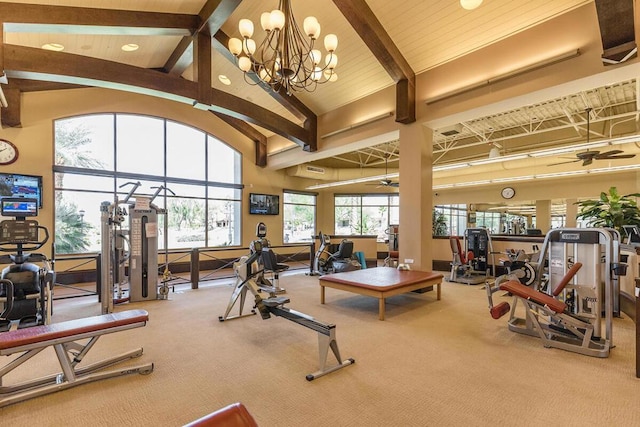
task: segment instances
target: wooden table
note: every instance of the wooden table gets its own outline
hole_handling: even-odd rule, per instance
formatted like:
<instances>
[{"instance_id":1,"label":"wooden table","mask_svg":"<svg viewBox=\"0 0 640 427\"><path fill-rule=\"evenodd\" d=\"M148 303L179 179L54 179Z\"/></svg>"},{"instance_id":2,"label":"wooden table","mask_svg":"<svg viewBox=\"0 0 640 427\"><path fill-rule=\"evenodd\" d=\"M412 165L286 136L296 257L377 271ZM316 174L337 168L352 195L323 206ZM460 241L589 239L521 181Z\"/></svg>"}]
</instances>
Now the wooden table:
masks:
<instances>
[{"instance_id":1,"label":"wooden table","mask_svg":"<svg viewBox=\"0 0 640 427\"><path fill-rule=\"evenodd\" d=\"M337 289L355 293L362 295L375 297L379 299L379 320L385 320L385 298L433 286L437 286L437 300L441 300L441 292L442 274L426 271L401 271L391 267L375 267L377 268L364 269L321 276L319 282L321 289L321 304L325 304L325 287Z\"/></svg>"}]
</instances>

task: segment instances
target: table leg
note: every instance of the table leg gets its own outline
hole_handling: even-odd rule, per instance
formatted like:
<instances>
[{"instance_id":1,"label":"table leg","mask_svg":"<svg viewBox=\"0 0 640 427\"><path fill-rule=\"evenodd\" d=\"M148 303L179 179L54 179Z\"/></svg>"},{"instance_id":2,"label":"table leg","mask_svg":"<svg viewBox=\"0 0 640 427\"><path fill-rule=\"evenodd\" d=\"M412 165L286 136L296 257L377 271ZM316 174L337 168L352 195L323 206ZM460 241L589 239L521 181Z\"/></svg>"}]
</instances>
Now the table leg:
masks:
<instances>
[{"instance_id":1,"label":"table leg","mask_svg":"<svg viewBox=\"0 0 640 427\"><path fill-rule=\"evenodd\" d=\"M379 320L385 320L385 299L383 298L379 298Z\"/></svg>"},{"instance_id":2,"label":"table leg","mask_svg":"<svg viewBox=\"0 0 640 427\"><path fill-rule=\"evenodd\" d=\"M437 286L437 300L441 300L441 283L438 283Z\"/></svg>"},{"instance_id":3,"label":"table leg","mask_svg":"<svg viewBox=\"0 0 640 427\"><path fill-rule=\"evenodd\" d=\"M325 304L325 287L321 285L320 287L321 293L321 304Z\"/></svg>"}]
</instances>

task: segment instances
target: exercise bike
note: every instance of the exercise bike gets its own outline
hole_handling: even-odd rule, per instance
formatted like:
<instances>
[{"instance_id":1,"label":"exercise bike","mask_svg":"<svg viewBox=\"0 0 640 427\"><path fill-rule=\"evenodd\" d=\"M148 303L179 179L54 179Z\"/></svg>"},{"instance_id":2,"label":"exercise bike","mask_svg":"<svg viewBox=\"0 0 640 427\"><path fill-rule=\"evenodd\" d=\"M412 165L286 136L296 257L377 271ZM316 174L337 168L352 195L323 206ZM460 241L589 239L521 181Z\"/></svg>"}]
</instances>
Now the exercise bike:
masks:
<instances>
[{"instance_id":1,"label":"exercise bike","mask_svg":"<svg viewBox=\"0 0 640 427\"><path fill-rule=\"evenodd\" d=\"M314 258L313 271L314 275L322 275L334 273L358 270L362 267L360 263L352 258L353 254L353 242L344 238L338 246L337 252L330 252L330 236L319 232L320 246L316 252Z\"/></svg>"},{"instance_id":2,"label":"exercise bike","mask_svg":"<svg viewBox=\"0 0 640 427\"><path fill-rule=\"evenodd\" d=\"M287 296L276 296L276 288L265 286L267 282L257 282L263 271L259 266L259 259L271 256L272 249L263 246L264 240L261 238L250 243L250 255L241 257L234 265L238 279L224 315L219 317L220 322L241 318L259 313L264 321L272 316L281 317L318 332L319 354L319 370L306 376L308 382L356 362L351 358L345 360L341 358L336 338L336 325L321 322L306 314L291 309L284 306L291 301ZM248 291L254 296L254 305L249 313L243 314L243 309ZM331 366L327 366L327 357L330 348L338 363ZM230 314L234 306L238 303L238 314L231 316ZM261 297L263 292L269 295L265 298Z\"/></svg>"},{"instance_id":3,"label":"exercise bike","mask_svg":"<svg viewBox=\"0 0 640 427\"><path fill-rule=\"evenodd\" d=\"M33 219L26 220L26 217L35 217L38 213L38 199L16 198L3 198L0 203L0 211L2 216L16 218L12 220L3 220L0 224L0 252L15 252L9 255L0 255L0 264L11 264L2 270L0 277L0 303L4 312L3 318L0 322L0 333L11 329L14 323L20 329L50 323L52 311L52 297L55 275L47 257L43 254L26 252L39 249L49 240L48 230ZM42 267L34 263L37 262L42 263Z\"/></svg>"}]
</instances>

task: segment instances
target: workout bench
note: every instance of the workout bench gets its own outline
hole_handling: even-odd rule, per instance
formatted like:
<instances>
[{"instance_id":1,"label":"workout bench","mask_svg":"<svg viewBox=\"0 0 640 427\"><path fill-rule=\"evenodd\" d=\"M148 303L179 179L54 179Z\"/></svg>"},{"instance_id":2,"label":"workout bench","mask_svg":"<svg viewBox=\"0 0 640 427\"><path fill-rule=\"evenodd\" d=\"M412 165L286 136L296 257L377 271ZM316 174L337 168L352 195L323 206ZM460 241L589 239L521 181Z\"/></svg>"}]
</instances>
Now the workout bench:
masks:
<instances>
[{"instance_id":1,"label":"workout bench","mask_svg":"<svg viewBox=\"0 0 640 427\"><path fill-rule=\"evenodd\" d=\"M129 359L141 356L143 352L142 347L80 368L77 367L102 334L103 335L144 326L148 320L148 313L144 310L130 310L122 312L109 314L16 330L0 333L0 355L5 356L22 353L0 368L0 407L98 380L135 373L146 374L153 372L153 362L137 366L97 372L101 369ZM54 348L62 371L55 374L11 385L4 385L3 380L10 373L49 346ZM83 344L77 341L89 340Z\"/></svg>"}]
</instances>

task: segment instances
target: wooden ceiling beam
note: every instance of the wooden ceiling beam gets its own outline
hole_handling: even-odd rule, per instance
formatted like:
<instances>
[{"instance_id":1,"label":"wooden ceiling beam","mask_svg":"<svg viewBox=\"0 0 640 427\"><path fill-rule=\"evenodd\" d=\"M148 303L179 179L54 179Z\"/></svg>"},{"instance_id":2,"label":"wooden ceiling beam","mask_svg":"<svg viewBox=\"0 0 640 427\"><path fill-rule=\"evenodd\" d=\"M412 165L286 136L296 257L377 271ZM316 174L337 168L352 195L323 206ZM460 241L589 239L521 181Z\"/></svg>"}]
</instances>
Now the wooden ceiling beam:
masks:
<instances>
[{"instance_id":1,"label":"wooden ceiling beam","mask_svg":"<svg viewBox=\"0 0 640 427\"><path fill-rule=\"evenodd\" d=\"M200 24L200 18L196 15L106 9L10 3L0 3L0 19L5 23L3 31L10 32L80 33L85 34L111 34L118 35L125 34L148 35L192 35Z\"/></svg>"},{"instance_id":2,"label":"wooden ceiling beam","mask_svg":"<svg viewBox=\"0 0 640 427\"><path fill-rule=\"evenodd\" d=\"M121 90L160 97L192 105L196 103L198 96L198 83L156 71L132 66L125 64L61 52L54 52L41 49L5 44L4 49L5 70L10 78L18 78L77 84ZM307 130L268 110L225 92L210 88L213 105L207 106L209 110L222 113L255 124L271 131L302 146L308 143L309 134Z\"/></svg>"},{"instance_id":3,"label":"wooden ceiling beam","mask_svg":"<svg viewBox=\"0 0 640 427\"><path fill-rule=\"evenodd\" d=\"M2 127L21 127L21 114L20 93L20 89L5 87L1 89L9 106L0 108L1 122Z\"/></svg>"},{"instance_id":4,"label":"wooden ceiling beam","mask_svg":"<svg viewBox=\"0 0 640 427\"><path fill-rule=\"evenodd\" d=\"M252 140L255 144L255 162L256 166L265 167L267 164L267 138L260 132L246 122L242 120L220 113L213 112L213 114Z\"/></svg>"},{"instance_id":5,"label":"wooden ceiling beam","mask_svg":"<svg viewBox=\"0 0 640 427\"><path fill-rule=\"evenodd\" d=\"M390 76L396 83L396 121L407 124L415 122L415 92L416 88L415 73L366 2L365 0L333 0L334 3L359 35Z\"/></svg>"},{"instance_id":6,"label":"wooden ceiling beam","mask_svg":"<svg viewBox=\"0 0 640 427\"><path fill-rule=\"evenodd\" d=\"M198 14L199 24L194 33L204 33L210 35L215 34L238 6L241 0L208 0ZM165 72L176 75L181 75L193 62L193 38L190 36L185 36L174 50L165 64L161 69Z\"/></svg>"}]
</instances>

